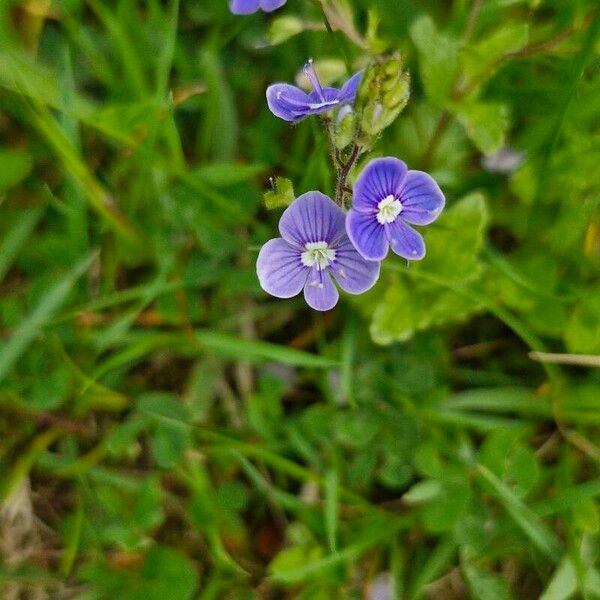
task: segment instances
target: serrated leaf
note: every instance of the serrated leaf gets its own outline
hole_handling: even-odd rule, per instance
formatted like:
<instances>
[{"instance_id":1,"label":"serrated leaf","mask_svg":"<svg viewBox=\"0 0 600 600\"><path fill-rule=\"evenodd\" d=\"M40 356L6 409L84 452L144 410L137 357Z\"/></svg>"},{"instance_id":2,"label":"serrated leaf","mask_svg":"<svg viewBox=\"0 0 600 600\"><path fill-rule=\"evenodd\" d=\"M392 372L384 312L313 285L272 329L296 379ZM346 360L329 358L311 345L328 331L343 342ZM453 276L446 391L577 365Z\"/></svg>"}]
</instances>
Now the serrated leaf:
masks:
<instances>
[{"instance_id":1,"label":"serrated leaf","mask_svg":"<svg viewBox=\"0 0 600 600\"><path fill-rule=\"evenodd\" d=\"M414 278L408 282L406 277L396 276L389 280L390 284L380 301L375 303L370 331L375 342L382 344L408 340L418 330L425 329L433 325L461 319L477 308L471 301L450 289L442 289L437 285ZM433 273L446 281L459 284L475 279L480 275L481 267L478 256L483 243L483 236L487 221L487 212L483 197L479 194L473 194L460 201L442 215L437 224L426 233L427 255L421 264L411 264L407 272L408 276L413 270Z\"/></svg>"},{"instance_id":2,"label":"serrated leaf","mask_svg":"<svg viewBox=\"0 0 600 600\"><path fill-rule=\"evenodd\" d=\"M426 239L427 249L427 256L414 268L438 275L447 281L463 283L478 278L481 267L477 256L483 245L484 233L488 219L488 213L483 195L475 193L465 197L443 212L436 224L432 225L424 234Z\"/></svg>"}]
</instances>

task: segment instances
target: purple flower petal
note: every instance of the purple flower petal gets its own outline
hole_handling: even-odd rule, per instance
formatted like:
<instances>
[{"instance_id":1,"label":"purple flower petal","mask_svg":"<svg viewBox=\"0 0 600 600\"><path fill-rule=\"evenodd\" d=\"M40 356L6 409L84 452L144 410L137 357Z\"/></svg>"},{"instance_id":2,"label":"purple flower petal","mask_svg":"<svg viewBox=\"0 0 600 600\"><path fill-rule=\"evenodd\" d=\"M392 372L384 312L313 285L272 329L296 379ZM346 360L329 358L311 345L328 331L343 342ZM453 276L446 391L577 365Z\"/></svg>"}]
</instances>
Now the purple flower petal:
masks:
<instances>
[{"instance_id":1,"label":"purple flower petal","mask_svg":"<svg viewBox=\"0 0 600 600\"><path fill-rule=\"evenodd\" d=\"M232 13L239 15L244 15L251 14L260 9L259 0L230 0L229 6Z\"/></svg>"},{"instance_id":2,"label":"purple flower petal","mask_svg":"<svg viewBox=\"0 0 600 600\"><path fill-rule=\"evenodd\" d=\"M267 293L280 298L290 298L300 293L306 282L310 269L302 265L300 251L289 244L281 238L276 238L268 241L261 249L257 261L257 274L261 286Z\"/></svg>"},{"instance_id":3,"label":"purple flower petal","mask_svg":"<svg viewBox=\"0 0 600 600\"><path fill-rule=\"evenodd\" d=\"M353 294L360 294L368 290L375 284L379 277L380 267L380 262L368 261L361 257L348 238L344 236L344 240L335 248L336 254L335 259L330 267L332 273L335 279L341 288L347 292Z\"/></svg>"},{"instance_id":4,"label":"purple flower petal","mask_svg":"<svg viewBox=\"0 0 600 600\"><path fill-rule=\"evenodd\" d=\"M359 71L350 78L346 82L342 87L339 92L339 97L340 103L348 102L346 103L354 103L356 95L362 79L363 71Z\"/></svg>"},{"instance_id":5,"label":"purple flower petal","mask_svg":"<svg viewBox=\"0 0 600 600\"><path fill-rule=\"evenodd\" d=\"M266 94L268 107L274 115L284 120L293 122L301 119L308 114L307 107L311 104L311 100L310 96L298 87L284 83L279 83L268 86Z\"/></svg>"},{"instance_id":6,"label":"purple flower petal","mask_svg":"<svg viewBox=\"0 0 600 600\"><path fill-rule=\"evenodd\" d=\"M358 178L354 186L353 201L353 209L362 212L375 212L379 203L390 195L396 195L407 172L407 168L404 162L396 158L388 157L373 160L367 165Z\"/></svg>"},{"instance_id":7,"label":"purple flower petal","mask_svg":"<svg viewBox=\"0 0 600 600\"><path fill-rule=\"evenodd\" d=\"M279 223L279 229L283 239L304 251L306 243L326 242L330 245L344 234L344 212L330 198L318 191L310 191L298 197L283 213Z\"/></svg>"},{"instance_id":8,"label":"purple flower petal","mask_svg":"<svg viewBox=\"0 0 600 600\"><path fill-rule=\"evenodd\" d=\"M399 192L399 199L402 205L401 218L409 223L417 225L427 225L433 222L439 215L444 207L445 201L444 195L435 180L429 175L421 171L414 170L410 170L402 182Z\"/></svg>"},{"instance_id":9,"label":"purple flower petal","mask_svg":"<svg viewBox=\"0 0 600 600\"><path fill-rule=\"evenodd\" d=\"M388 253L389 243L386 236L385 227L378 222L374 213L367 214L351 209L348 213L346 219L346 229L348 237L360 255L367 260L372 261L379 261L384 259Z\"/></svg>"},{"instance_id":10,"label":"purple flower petal","mask_svg":"<svg viewBox=\"0 0 600 600\"><path fill-rule=\"evenodd\" d=\"M262 10L266 12L270 12L275 10L281 7L285 4L287 0L260 0L260 6Z\"/></svg>"},{"instance_id":11,"label":"purple flower petal","mask_svg":"<svg viewBox=\"0 0 600 600\"><path fill-rule=\"evenodd\" d=\"M331 309L337 304L339 297L339 293L326 270L318 270L314 266L310 271L308 279L304 288L304 296L307 303L311 308L320 311L326 311Z\"/></svg>"},{"instance_id":12,"label":"purple flower petal","mask_svg":"<svg viewBox=\"0 0 600 600\"><path fill-rule=\"evenodd\" d=\"M295 122L309 115L319 114L333 110L347 103L354 101L362 73L357 73L347 81L341 89L330 87L323 87L320 82L312 60L309 60L304 67L304 72L314 90L309 95L299 88L290 84L280 83L271 85L267 90L267 102L270 109L275 115L287 121ZM261 0L261 2L273 2L281 0Z\"/></svg>"},{"instance_id":13,"label":"purple flower petal","mask_svg":"<svg viewBox=\"0 0 600 600\"><path fill-rule=\"evenodd\" d=\"M392 250L398 255L408 260L417 260L422 259L425 255L425 244L422 236L410 226L403 222L401 218L397 218L394 222L385 225L386 233Z\"/></svg>"}]
</instances>

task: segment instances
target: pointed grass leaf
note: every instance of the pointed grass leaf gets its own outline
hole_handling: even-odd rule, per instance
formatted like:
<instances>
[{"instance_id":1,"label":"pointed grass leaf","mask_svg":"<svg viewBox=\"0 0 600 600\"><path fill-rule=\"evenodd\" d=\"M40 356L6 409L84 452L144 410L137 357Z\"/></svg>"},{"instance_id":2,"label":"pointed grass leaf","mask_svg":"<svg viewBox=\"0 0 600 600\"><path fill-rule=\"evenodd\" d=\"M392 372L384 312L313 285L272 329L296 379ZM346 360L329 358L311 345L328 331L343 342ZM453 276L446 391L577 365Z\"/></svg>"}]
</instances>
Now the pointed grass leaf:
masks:
<instances>
[{"instance_id":1,"label":"pointed grass leaf","mask_svg":"<svg viewBox=\"0 0 600 600\"><path fill-rule=\"evenodd\" d=\"M79 262L53 286L46 293L35 307L13 332L11 338L0 349L0 381L5 378L24 352L49 322L56 312L66 301L77 279L87 271L94 257L90 255Z\"/></svg>"},{"instance_id":2,"label":"pointed grass leaf","mask_svg":"<svg viewBox=\"0 0 600 600\"><path fill-rule=\"evenodd\" d=\"M4 237L0 243L0 281L2 281L10 268L19 252L39 222L44 212L42 207L20 211L13 225L4 233Z\"/></svg>"},{"instance_id":3,"label":"pointed grass leaf","mask_svg":"<svg viewBox=\"0 0 600 600\"><path fill-rule=\"evenodd\" d=\"M496 496L505 509L522 531L545 556L552 561L558 561L563 555L562 544L553 532L547 528L537 515L522 501L491 471L483 465L478 465L477 469L482 479L492 487Z\"/></svg>"}]
</instances>

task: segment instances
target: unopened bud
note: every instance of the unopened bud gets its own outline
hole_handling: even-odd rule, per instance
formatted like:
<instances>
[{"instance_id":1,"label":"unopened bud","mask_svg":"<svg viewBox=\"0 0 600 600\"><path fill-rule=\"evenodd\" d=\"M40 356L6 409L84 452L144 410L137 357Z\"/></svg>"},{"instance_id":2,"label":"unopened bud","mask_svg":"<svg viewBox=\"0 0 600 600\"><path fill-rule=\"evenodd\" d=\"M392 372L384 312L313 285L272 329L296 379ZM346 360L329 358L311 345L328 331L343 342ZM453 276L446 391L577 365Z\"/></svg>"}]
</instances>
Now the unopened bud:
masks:
<instances>
[{"instance_id":1,"label":"unopened bud","mask_svg":"<svg viewBox=\"0 0 600 600\"><path fill-rule=\"evenodd\" d=\"M341 150L345 148L354 140L356 125L356 115L353 109L350 105L344 105L338 112L333 128L333 140L336 147Z\"/></svg>"},{"instance_id":2,"label":"unopened bud","mask_svg":"<svg viewBox=\"0 0 600 600\"><path fill-rule=\"evenodd\" d=\"M359 89L357 103L357 109L361 111L360 129L363 137L372 138L377 136L394 121L407 104L410 93L410 78L408 72L403 70L401 57L397 54L384 58L367 68Z\"/></svg>"}]
</instances>

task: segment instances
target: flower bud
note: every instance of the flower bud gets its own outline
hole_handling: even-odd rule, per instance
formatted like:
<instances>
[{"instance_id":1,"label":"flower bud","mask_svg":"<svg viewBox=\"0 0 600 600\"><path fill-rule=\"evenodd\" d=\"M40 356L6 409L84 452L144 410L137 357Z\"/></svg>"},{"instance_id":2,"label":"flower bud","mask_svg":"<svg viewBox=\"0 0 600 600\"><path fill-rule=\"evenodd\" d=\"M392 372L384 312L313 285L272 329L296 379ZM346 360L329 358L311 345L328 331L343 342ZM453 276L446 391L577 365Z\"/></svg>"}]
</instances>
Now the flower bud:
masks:
<instances>
[{"instance_id":1,"label":"flower bud","mask_svg":"<svg viewBox=\"0 0 600 600\"><path fill-rule=\"evenodd\" d=\"M361 136L368 140L377 136L394 121L407 104L410 93L410 78L408 72L403 70L401 57L397 54L381 59L367 68L358 92L357 107L361 114L360 123Z\"/></svg>"},{"instance_id":2,"label":"flower bud","mask_svg":"<svg viewBox=\"0 0 600 600\"><path fill-rule=\"evenodd\" d=\"M345 148L354 140L356 125L356 115L353 109L350 105L345 105L338 111L333 128L333 140L335 147L342 151Z\"/></svg>"}]
</instances>

